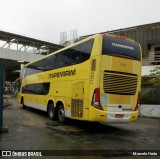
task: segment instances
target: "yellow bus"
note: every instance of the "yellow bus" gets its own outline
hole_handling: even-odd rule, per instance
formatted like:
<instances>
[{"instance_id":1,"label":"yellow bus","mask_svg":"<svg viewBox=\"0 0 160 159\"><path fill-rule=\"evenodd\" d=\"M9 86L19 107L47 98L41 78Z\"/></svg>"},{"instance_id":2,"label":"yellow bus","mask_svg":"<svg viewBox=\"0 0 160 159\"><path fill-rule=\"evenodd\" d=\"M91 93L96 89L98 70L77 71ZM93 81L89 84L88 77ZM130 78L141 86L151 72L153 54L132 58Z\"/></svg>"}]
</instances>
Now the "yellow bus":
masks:
<instances>
[{"instance_id":1,"label":"yellow bus","mask_svg":"<svg viewBox=\"0 0 160 159\"><path fill-rule=\"evenodd\" d=\"M66 118L89 121L111 123L124 123L136 121L138 113L141 79L141 64L142 56L140 44L134 40L130 39L126 37L109 34L96 34L73 44L60 50L46 56L38 60L25 65L21 72L21 87L18 96L18 102L22 104L23 108L30 107L48 112L49 119L57 119L61 122L64 122Z\"/></svg>"}]
</instances>

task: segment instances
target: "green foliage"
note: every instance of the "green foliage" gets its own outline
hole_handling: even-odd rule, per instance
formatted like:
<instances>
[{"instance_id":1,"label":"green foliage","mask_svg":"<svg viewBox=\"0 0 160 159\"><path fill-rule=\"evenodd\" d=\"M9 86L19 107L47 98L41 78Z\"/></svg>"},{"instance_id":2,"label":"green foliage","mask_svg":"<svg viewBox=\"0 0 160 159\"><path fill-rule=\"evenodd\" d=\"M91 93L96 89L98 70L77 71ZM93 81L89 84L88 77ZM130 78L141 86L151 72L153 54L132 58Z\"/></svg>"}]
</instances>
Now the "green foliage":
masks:
<instances>
[{"instance_id":1,"label":"green foliage","mask_svg":"<svg viewBox=\"0 0 160 159\"><path fill-rule=\"evenodd\" d=\"M154 80L150 77L146 75L144 76L142 76L142 80L141 83L142 81L142 86L145 85L154 85Z\"/></svg>"},{"instance_id":2,"label":"green foliage","mask_svg":"<svg viewBox=\"0 0 160 159\"><path fill-rule=\"evenodd\" d=\"M152 79L154 86L160 86L160 67L157 67L152 70L150 72L149 76L153 78Z\"/></svg>"},{"instance_id":3,"label":"green foliage","mask_svg":"<svg viewBox=\"0 0 160 159\"><path fill-rule=\"evenodd\" d=\"M152 70L150 72L149 76L158 77L160 77L160 67L158 66L156 67Z\"/></svg>"},{"instance_id":4,"label":"green foliage","mask_svg":"<svg viewBox=\"0 0 160 159\"><path fill-rule=\"evenodd\" d=\"M141 98L140 103L143 104L158 104L158 93L156 87L159 87L160 85L160 67L156 67L152 70L151 70L149 75L142 76L142 83ZM143 88L143 86L152 86L156 88Z\"/></svg>"},{"instance_id":5,"label":"green foliage","mask_svg":"<svg viewBox=\"0 0 160 159\"><path fill-rule=\"evenodd\" d=\"M156 89L152 88L146 88L142 89L141 93L140 104L158 104L158 93Z\"/></svg>"},{"instance_id":6,"label":"green foliage","mask_svg":"<svg viewBox=\"0 0 160 159\"><path fill-rule=\"evenodd\" d=\"M152 70L151 70L149 75L142 76L142 86L145 85L147 85L160 86L160 67L156 67Z\"/></svg>"}]
</instances>

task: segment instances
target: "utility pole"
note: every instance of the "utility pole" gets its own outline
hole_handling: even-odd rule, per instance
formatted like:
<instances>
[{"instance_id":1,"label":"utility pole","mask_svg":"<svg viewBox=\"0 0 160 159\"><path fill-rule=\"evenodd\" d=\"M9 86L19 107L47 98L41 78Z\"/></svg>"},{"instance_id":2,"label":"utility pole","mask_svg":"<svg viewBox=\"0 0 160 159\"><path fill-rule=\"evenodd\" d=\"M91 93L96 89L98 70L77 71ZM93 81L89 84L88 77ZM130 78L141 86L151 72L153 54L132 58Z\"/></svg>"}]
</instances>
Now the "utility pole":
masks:
<instances>
[{"instance_id":1,"label":"utility pole","mask_svg":"<svg viewBox=\"0 0 160 159\"><path fill-rule=\"evenodd\" d=\"M0 133L3 133L8 132L8 129L3 127L3 72L4 74L3 69L3 65L0 65Z\"/></svg>"}]
</instances>

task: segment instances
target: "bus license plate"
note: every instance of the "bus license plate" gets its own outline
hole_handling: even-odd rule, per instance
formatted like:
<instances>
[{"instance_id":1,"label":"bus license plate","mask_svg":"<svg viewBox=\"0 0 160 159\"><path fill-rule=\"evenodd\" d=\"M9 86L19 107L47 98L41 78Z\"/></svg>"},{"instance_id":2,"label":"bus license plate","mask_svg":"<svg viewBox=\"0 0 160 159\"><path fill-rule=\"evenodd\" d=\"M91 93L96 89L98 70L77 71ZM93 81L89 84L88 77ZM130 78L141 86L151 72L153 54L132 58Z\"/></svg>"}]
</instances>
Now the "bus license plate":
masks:
<instances>
[{"instance_id":1,"label":"bus license plate","mask_svg":"<svg viewBox=\"0 0 160 159\"><path fill-rule=\"evenodd\" d=\"M124 114L115 114L115 118L123 118L124 116Z\"/></svg>"}]
</instances>

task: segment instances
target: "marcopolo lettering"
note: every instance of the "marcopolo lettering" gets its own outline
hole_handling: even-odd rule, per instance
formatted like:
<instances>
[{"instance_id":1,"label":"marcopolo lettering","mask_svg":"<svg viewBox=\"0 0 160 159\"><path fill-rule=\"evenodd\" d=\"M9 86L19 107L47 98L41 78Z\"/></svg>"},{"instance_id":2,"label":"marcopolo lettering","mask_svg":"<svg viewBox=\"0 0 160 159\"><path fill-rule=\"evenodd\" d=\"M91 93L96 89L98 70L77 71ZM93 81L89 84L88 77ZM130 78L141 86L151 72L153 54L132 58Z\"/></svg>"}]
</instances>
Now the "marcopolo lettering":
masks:
<instances>
[{"instance_id":1,"label":"marcopolo lettering","mask_svg":"<svg viewBox=\"0 0 160 159\"><path fill-rule=\"evenodd\" d=\"M49 78L57 78L61 77L72 76L76 75L76 70L69 70L65 71L59 72L49 74L48 77Z\"/></svg>"},{"instance_id":2,"label":"marcopolo lettering","mask_svg":"<svg viewBox=\"0 0 160 159\"><path fill-rule=\"evenodd\" d=\"M119 47L127 49L134 50L134 47L129 46L120 44L114 43L112 43L112 46Z\"/></svg>"}]
</instances>

